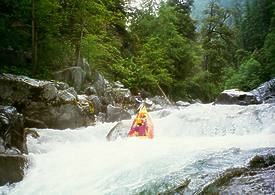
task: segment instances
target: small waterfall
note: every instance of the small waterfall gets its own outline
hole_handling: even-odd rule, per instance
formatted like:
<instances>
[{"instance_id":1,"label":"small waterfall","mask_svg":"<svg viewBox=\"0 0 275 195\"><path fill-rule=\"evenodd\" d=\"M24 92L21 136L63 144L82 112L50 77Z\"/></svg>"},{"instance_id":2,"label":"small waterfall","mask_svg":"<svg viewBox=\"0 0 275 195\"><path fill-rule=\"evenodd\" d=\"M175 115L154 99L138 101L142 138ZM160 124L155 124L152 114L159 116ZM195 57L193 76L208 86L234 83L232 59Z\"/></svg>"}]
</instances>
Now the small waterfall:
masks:
<instances>
[{"instance_id":1,"label":"small waterfall","mask_svg":"<svg viewBox=\"0 0 275 195\"><path fill-rule=\"evenodd\" d=\"M275 105L259 105L247 106L196 104L180 109L168 109L149 113L154 123L155 135L154 140L142 140L138 138L123 139L112 142L107 142L105 136L116 123L105 123L94 126L72 130L59 131L48 129L36 129L41 136L37 139L28 137L29 158L31 163L23 181L13 185L0 187L0 194L41 195L56 194L144 194L155 194L166 192L178 186L188 184L190 195L215 178L222 171L228 168L239 166L245 166L252 157L267 151L275 153Z\"/></svg>"},{"instance_id":2,"label":"small waterfall","mask_svg":"<svg viewBox=\"0 0 275 195\"><path fill-rule=\"evenodd\" d=\"M265 131L271 131L275 132L275 122L273 122L275 118L275 106L268 104L259 106L255 105L246 106L228 105L215 105L195 104L191 106L180 110L170 111L170 114L167 114L168 111L162 111L153 114L154 122L156 129L160 129L159 136L214 136L237 135L256 134ZM164 112L169 116L162 117Z\"/></svg>"}]
</instances>

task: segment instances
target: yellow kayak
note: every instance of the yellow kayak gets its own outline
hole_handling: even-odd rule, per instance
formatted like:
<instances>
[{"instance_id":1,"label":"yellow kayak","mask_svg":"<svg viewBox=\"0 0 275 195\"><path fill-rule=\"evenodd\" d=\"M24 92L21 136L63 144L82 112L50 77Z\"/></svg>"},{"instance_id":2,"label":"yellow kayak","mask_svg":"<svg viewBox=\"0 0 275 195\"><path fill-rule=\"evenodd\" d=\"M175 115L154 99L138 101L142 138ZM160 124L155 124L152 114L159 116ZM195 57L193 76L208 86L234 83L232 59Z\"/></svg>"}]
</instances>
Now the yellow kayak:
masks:
<instances>
[{"instance_id":1,"label":"yellow kayak","mask_svg":"<svg viewBox=\"0 0 275 195\"><path fill-rule=\"evenodd\" d=\"M153 126L152 122L149 116L146 108L145 105L142 105L133 122L130 130L128 133L128 137L139 137L143 139L151 139L154 137Z\"/></svg>"}]
</instances>

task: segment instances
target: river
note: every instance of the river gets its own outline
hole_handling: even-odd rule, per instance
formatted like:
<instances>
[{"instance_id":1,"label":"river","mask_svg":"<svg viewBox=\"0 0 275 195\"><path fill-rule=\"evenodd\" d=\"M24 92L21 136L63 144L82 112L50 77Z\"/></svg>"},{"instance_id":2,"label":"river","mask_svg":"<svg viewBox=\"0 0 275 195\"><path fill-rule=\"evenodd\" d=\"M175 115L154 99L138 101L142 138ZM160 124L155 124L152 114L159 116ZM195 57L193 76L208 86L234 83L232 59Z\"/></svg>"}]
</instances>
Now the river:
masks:
<instances>
[{"instance_id":1,"label":"river","mask_svg":"<svg viewBox=\"0 0 275 195\"><path fill-rule=\"evenodd\" d=\"M0 187L0 194L35 195L62 194L66 195L73 194L112 194L116 195L131 194L157 194L181 185L184 181L189 180L188 193L195 193L218 176L222 172L228 168L246 166L250 159L257 154L275 153L275 105L264 104L247 106L227 105L195 104L185 108L172 108L150 113L155 128L155 138L151 140L144 140L137 138L120 139L112 142L107 142L105 136L115 123L98 123L97 125L79 129L58 131L49 129L36 129L40 136L37 140L28 136L28 143L30 166L25 171L25 177L23 181L9 186Z\"/></svg>"}]
</instances>

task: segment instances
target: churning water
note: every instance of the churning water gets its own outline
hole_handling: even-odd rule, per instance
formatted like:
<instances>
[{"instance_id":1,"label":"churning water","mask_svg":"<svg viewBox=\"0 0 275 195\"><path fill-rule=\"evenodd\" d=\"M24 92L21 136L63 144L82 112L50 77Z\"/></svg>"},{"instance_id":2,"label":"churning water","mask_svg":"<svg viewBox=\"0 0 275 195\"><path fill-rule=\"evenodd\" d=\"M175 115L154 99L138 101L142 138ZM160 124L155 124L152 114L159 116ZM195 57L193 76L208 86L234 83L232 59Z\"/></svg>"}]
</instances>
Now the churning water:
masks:
<instances>
[{"instance_id":1,"label":"churning water","mask_svg":"<svg viewBox=\"0 0 275 195\"><path fill-rule=\"evenodd\" d=\"M190 193L195 193L212 180L225 169L233 167L245 166L254 155L269 152L275 153L275 105L268 105L238 106L194 104L186 108L176 109L168 109L150 113L155 128L155 138L151 140L142 140L138 138L121 139L111 142L106 141L105 136L115 123L106 123L84 128L60 131L54 130L37 130L40 136L37 140L28 136L28 144L30 164L23 181L13 185L1 187L0 194L36 195L61 194L67 195L74 194L115 194L119 195L128 194L157 194L181 185L187 179L191 181L188 186Z\"/></svg>"}]
</instances>

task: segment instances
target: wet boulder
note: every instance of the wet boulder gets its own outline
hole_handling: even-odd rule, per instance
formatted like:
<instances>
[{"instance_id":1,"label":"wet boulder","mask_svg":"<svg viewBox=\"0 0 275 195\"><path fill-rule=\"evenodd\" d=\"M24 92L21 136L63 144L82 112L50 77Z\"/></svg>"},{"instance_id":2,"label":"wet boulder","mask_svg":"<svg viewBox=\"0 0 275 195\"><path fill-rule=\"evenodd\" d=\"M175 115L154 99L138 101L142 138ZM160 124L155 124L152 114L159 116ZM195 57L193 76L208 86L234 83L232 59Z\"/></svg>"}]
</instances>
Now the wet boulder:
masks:
<instances>
[{"instance_id":1,"label":"wet boulder","mask_svg":"<svg viewBox=\"0 0 275 195\"><path fill-rule=\"evenodd\" d=\"M129 121L119 121L121 122L116 123L112 129L111 128L108 134L107 133L106 139L109 141L114 141L120 138L126 138L128 134L128 130L129 131L131 126L131 122Z\"/></svg>"},{"instance_id":2,"label":"wet boulder","mask_svg":"<svg viewBox=\"0 0 275 195\"><path fill-rule=\"evenodd\" d=\"M88 59L83 58L81 64L80 62L80 67L83 69L86 74L86 78L89 79L91 76L91 69L89 64L87 60Z\"/></svg>"},{"instance_id":3,"label":"wet boulder","mask_svg":"<svg viewBox=\"0 0 275 195\"><path fill-rule=\"evenodd\" d=\"M107 119L106 115L107 117L106 113L100 112L96 115L96 121L98 122L102 122L102 123L106 122L106 117Z\"/></svg>"},{"instance_id":4,"label":"wet boulder","mask_svg":"<svg viewBox=\"0 0 275 195\"><path fill-rule=\"evenodd\" d=\"M30 118L26 116L24 118L24 126L27 127L33 127L43 129L48 127L43 121L35 119Z\"/></svg>"},{"instance_id":5,"label":"wet boulder","mask_svg":"<svg viewBox=\"0 0 275 195\"><path fill-rule=\"evenodd\" d=\"M106 117L106 121L109 122L113 122L127 119L131 119L131 114L127 112L127 111L120 107L116 107L112 105L108 105L107 108Z\"/></svg>"},{"instance_id":6,"label":"wet boulder","mask_svg":"<svg viewBox=\"0 0 275 195\"><path fill-rule=\"evenodd\" d=\"M163 96L156 96L150 99L153 103L160 105L164 107L170 105L170 101L166 98Z\"/></svg>"},{"instance_id":7,"label":"wet boulder","mask_svg":"<svg viewBox=\"0 0 275 195\"><path fill-rule=\"evenodd\" d=\"M147 107L147 110L150 111L156 111L164 109L164 107L158 104L153 104L149 107Z\"/></svg>"},{"instance_id":8,"label":"wet boulder","mask_svg":"<svg viewBox=\"0 0 275 195\"><path fill-rule=\"evenodd\" d=\"M67 103L59 105L48 105L47 103L43 102L32 102L31 104L27 106L26 110L24 110L23 114L30 119L37 121L37 123L32 123L33 125L35 124L42 124L43 127L57 129L75 128L83 126L88 126L93 120L93 113L90 113L78 103L72 104L74 103ZM34 127L32 126L27 126L30 127ZM41 127L40 125L38 126Z\"/></svg>"},{"instance_id":9,"label":"wet boulder","mask_svg":"<svg viewBox=\"0 0 275 195\"><path fill-rule=\"evenodd\" d=\"M149 99L152 103L152 104L148 106L147 104L148 110L152 111L159 110L160 110L164 108L166 108L172 106L172 104L169 100L169 99L163 96L156 96L154 97Z\"/></svg>"},{"instance_id":10,"label":"wet boulder","mask_svg":"<svg viewBox=\"0 0 275 195\"><path fill-rule=\"evenodd\" d=\"M188 102L180 101L178 101L177 100L176 105L182 107L186 107L192 105Z\"/></svg>"},{"instance_id":11,"label":"wet boulder","mask_svg":"<svg viewBox=\"0 0 275 195\"><path fill-rule=\"evenodd\" d=\"M14 155L0 154L0 186L4 185L8 183L10 184L13 183L18 182L22 180L24 176L24 169L27 165L27 161L28 162L26 157L22 155Z\"/></svg>"},{"instance_id":12,"label":"wet boulder","mask_svg":"<svg viewBox=\"0 0 275 195\"><path fill-rule=\"evenodd\" d=\"M65 90L58 91L56 100L52 102L43 101L39 102L31 102L26 108L23 113L26 119L26 127L49 128L59 129L74 128L90 125L94 120L94 112L90 109L90 105L88 100L84 101L83 99L79 99L76 93L73 88L69 88ZM33 125L27 125L31 123Z\"/></svg>"},{"instance_id":13,"label":"wet boulder","mask_svg":"<svg viewBox=\"0 0 275 195\"><path fill-rule=\"evenodd\" d=\"M109 104L115 104L114 96L113 95L112 91L112 87L108 80L104 78L104 76L97 72L93 72L92 74L93 82L89 88L91 89L87 90L89 89L86 89L86 92L88 92L88 95L95 95L98 97L99 97L101 104L106 106ZM97 93L94 93L95 92Z\"/></svg>"},{"instance_id":14,"label":"wet boulder","mask_svg":"<svg viewBox=\"0 0 275 195\"><path fill-rule=\"evenodd\" d=\"M257 88L249 92L255 95L258 99L259 101L263 101L265 103L274 103L275 101L275 78L271 79L271 80L264 83Z\"/></svg>"},{"instance_id":15,"label":"wet boulder","mask_svg":"<svg viewBox=\"0 0 275 195\"><path fill-rule=\"evenodd\" d=\"M178 183L174 186L176 187L173 187L164 191L165 192L159 193L162 194L192 194L188 187L191 181L192 180L188 178L180 182L176 182Z\"/></svg>"},{"instance_id":16,"label":"wet boulder","mask_svg":"<svg viewBox=\"0 0 275 195\"><path fill-rule=\"evenodd\" d=\"M87 96L87 99L91 102L92 102L94 112L96 115L100 113L101 111L102 113L104 109L102 104L98 96L94 95L89 95L91 96Z\"/></svg>"},{"instance_id":17,"label":"wet boulder","mask_svg":"<svg viewBox=\"0 0 275 195\"><path fill-rule=\"evenodd\" d=\"M87 95L96 95L97 93L95 87L91 86L90 86L88 87L84 90L84 93Z\"/></svg>"},{"instance_id":18,"label":"wet boulder","mask_svg":"<svg viewBox=\"0 0 275 195\"><path fill-rule=\"evenodd\" d=\"M259 104L262 102L260 101L259 101L255 95L249 92L246 92L240 91L236 89L231 89L229 90L225 90L218 96L216 101L215 104L233 104L244 105L255 104Z\"/></svg>"},{"instance_id":19,"label":"wet boulder","mask_svg":"<svg viewBox=\"0 0 275 195\"><path fill-rule=\"evenodd\" d=\"M32 101L30 100L35 98L38 99L39 97L38 93L39 95L43 90L43 88L38 87L47 83L33 79L23 76L17 76L9 74L0 74L0 103L3 105L12 105L16 104L17 110L18 108L20 112L20 108Z\"/></svg>"},{"instance_id":20,"label":"wet boulder","mask_svg":"<svg viewBox=\"0 0 275 195\"><path fill-rule=\"evenodd\" d=\"M223 173L219 174L217 178L212 182L206 185L198 194L274 194L275 166L275 158L274 154L267 154L265 155L258 155L252 158L247 167L239 167L227 169Z\"/></svg>"},{"instance_id":21,"label":"wet boulder","mask_svg":"<svg viewBox=\"0 0 275 195\"><path fill-rule=\"evenodd\" d=\"M90 96L84 95L77 95L78 100L78 104L80 105L82 110L83 110L88 114L86 115L91 114L92 114L93 120L93 121L95 120L94 116L95 112L95 106L93 101L90 101L92 100L88 97Z\"/></svg>"},{"instance_id":22,"label":"wet boulder","mask_svg":"<svg viewBox=\"0 0 275 195\"><path fill-rule=\"evenodd\" d=\"M111 86L108 80L105 79L103 75L98 72L94 71L93 73L92 71L92 76L93 80L92 87L94 87L98 96L103 96L107 90L108 91L111 87Z\"/></svg>"},{"instance_id":23,"label":"wet boulder","mask_svg":"<svg viewBox=\"0 0 275 195\"><path fill-rule=\"evenodd\" d=\"M77 102L78 98L77 100L77 94L75 90L73 89L75 88L70 87L72 88L64 89L66 90L61 90L57 92L57 101L59 101L65 103L70 103Z\"/></svg>"},{"instance_id":24,"label":"wet boulder","mask_svg":"<svg viewBox=\"0 0 275 195\"><path fill-rule=\"evenodd\" d=\"M18 182L22 180L24 175L24 168L27 164L27 160L23 153L27 153L27 150L25 134L23 126L23 116L17 112L16 108L9 106L0 106L0 186L5 184L10 183Z\"/></svg>"},{"instance_id":25,"label":"wet boulder","mask_svg":"<svg viewBox=\"0 0 275 195\"><path fill-rule=\"evenodd\" d=\"M51 83L55 85L54 86L58 89L56 90L65 90L69 88L70 86L66 83L54 80L51 80Z\"/></svg>"},{"instance_id":26,"label":"wet boulder","mask_svg":"<svg viewBox=\"0 0 275 195\"><path fill-rule=\"evenodd\" d=\"M0 106L0 152L4 153L11 152L19 153L27 152L26 141L24 133L23 120L23 116L17 112L16 108L9 106Z\"/></svg>"},{"instance_id":27,"label":"wet boulder","mask_svg":"<svg viewBox=\"0 0 275 195\"><path fill-rule=\"evenodd\" d=\"M54 73L53 75L56 80L68 83L68 84L76 89L76 91L80 91L86 80L86 73L82 68L78 66L74 66L74 67L67 68L65 69Z\"/></svg>"},{"instance_id":28,"label":"wet boulder","mask_svg":"<svg viewBox=\"0 0 275 195\"><path fill-rule=\"evenodd\" d=\"M113 86L115 87L113 88L124 88L124 85L119 81L115 81L117 82L114 82Z\"/></svg>"},{"instance_id":29,"label":"wet boulder","mask_svg":"<svg viewBox=\"0 0 275 195\"><path fill-rule=\"evenodd\" d=\"M103 75L98 72L93 70L91 75L90 83L85 85L87 86L85 90L84 89L85 94L89 96L98 97L102 108L99 112L106 112L108 104L114 105L125 106L129 107L135 104L135 99L133 95L132 97L131 91L127 88L119 81L113 82L109 82ZM93 100L97 100L97 98Z\"/></svg>"},{"instance_id":30,"label":"wet boulder","mask_svg":"<svg viewBox=\"0 0 275 195\"><path fill-rule=\"evenodd\" d=\"M129 104L134 102L131 100L133 100L132 95L130 90L124 87L124 86L121 82L117 81L113 84L112 92L114 99L115 102L122 105L123 104Z\"/></svg>"},{"instance_id":31,"label":"wet boulder","mask_svg":"<svg viewBox=\"0 0 275 195\"><path fill-rule=\"evenodd\" d=\"M18 111L24 115L26 127L49 128L60 129L71 128L75 128L88 125L94 121L94 113L92 113L84 106L79 102L76 91L72 87L70 88L65 84L60 82L44 81L33 79L23 76L18 76L7 74L2 74L0 77L0 104L11 105L17 108Z\"/></svg>"},{"instance_id":32,"label":"wet boulder","mask_svg":"<svg viewBox=\"0 0 275 195\"><path fill-rule=\"evenodd\" d=\"M250 160L249 165L250 168L263 168L268 167L274 165L275 165L275 155L257 155L255 156Z\"/></svg>"},{"instance_id":33,"label":"wet boulder","mask_svg":"<svg viewBox=\"0 0 275 195\"><path fill-rule=\"evenodd\" d=\"M92 83L90 83L88 87L85 90L85 94L88 95L94 95L98 97L99 97L101 104L106 106L110 104L114 105L115 104L120 104L120 105L132 103L133 98L132 97L130 90L124 87L124 86L121 82L117 81L113 83L110 82L106 79L105 79L103 75L98 72L94 71L93 72L91 76L93 78Z\"/></svg>"},{"instance_id":34,"label":"wet boulder","mask_svg":"<svg viewBox=\"0 0 275 195\"><path fill-rule=\"evenodd\" d=\"M41 94L42 99L44 99L48 101L49 101L53 100L57 98L58 91L56 87L51 83L46 83L48 84L43 85L42 89Z\"/></svg>"}]
</instances>

